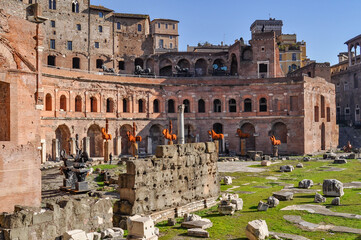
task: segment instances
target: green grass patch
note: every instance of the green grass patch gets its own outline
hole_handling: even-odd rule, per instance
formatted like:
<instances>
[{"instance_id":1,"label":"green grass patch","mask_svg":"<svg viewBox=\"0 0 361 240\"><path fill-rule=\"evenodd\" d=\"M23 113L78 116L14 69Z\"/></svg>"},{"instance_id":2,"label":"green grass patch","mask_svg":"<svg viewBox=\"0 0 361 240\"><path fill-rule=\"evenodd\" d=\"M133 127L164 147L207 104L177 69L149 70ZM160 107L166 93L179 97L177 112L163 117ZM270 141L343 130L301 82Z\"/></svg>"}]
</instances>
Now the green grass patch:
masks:
<instances>
[{"instance_id":1,"label":"green grass patch","mask_svg":"<svg viewBox=\"0 0 361 240\"><path fill-rule=\"evenodd\" d=\"M283 215L299 215L306 221L317 224L332 224L338 226L343 226L361 229L361 221L356 219L349 219L338 217L323 216L302 211L280 211L280 209L290 205L307 204L317 204L313 202L315 194L294 194L294 198L292 201L282 202L275 208L268 209L268 212L257 212L257 206L260 200L264 201L275 192L281 190L284 184L292 184L298 187L298 182L304 179L312 179L315 185L312 189L320 190L322 195L322 184L324 179L337 179L344 183L355 181L361 181L361 162L357 160L348 160L348 163L339 165L332 164L333 161L315 161L303 162L303 168L295 168L294 172L286 173L279 172L280 165L291 165L296 166L301 160L288 160L265 168L268 170L260 173L222 173L221 176L229 176L234 177L231 185L220 185L221 191L230 189L231 193L238 193L244 202L243 210L237 212L232 216L223 216L219 215L216 206L195 213L209 219L213 222L213 227L208 230L210 234L210 239L245 239L245 229L248 222L253 220L260 219L265 219L270 231L281 232L299 235L312 239L360 239L357 234L336 233L319 231L311 232L303 230L283 219ZM330 206L333 197L327 197L327 201L317 205L323 205L329 207L331 211L349 213L361 215L361 193L361 189L344 189L345 195L341 197L341 206ZM172 227L166 226L165 222L156 225L160 228L160 240L171 239L187 239L185 237L187 230L180 227L180 223ZM345 168L343 171L327 171L330 167ZM279 179L277 180L270 180L265 178L271 176ZM262 167L259 165L253 165L249 167ZM259 186L264 186L268 188L259 188ZM250 192L255 192L252 194L245 194ZM236 188L231 187L240 186Z\"/></svg>"}]
</instances>

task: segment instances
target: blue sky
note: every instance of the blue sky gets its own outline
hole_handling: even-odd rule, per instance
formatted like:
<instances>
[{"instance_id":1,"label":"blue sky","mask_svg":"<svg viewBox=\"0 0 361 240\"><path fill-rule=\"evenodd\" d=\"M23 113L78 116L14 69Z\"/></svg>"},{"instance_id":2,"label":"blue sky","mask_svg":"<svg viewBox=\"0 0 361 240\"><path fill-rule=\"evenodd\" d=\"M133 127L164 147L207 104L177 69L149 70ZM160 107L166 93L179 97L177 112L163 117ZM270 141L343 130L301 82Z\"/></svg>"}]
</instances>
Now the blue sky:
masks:
<instances>
[{"instance_id":1,"label":"blue sky","mask_svg":"<svg viewBox=\"0 0 361 240\"><path fill-rule=\"evenodd\" d=\"M311 59L320 62L329 62L334 65L338 62L337 54L348 50L344 42L361 33L359 24L361 17L361 0L315 0L293 1L279 0L275 1L269 0L255 0L251 1L237 0L163 0L91 0L92 5L101 5L121 13L130 13L149 14L151 18L166 18L179 20L179 51L186 51L187 45L195 45L199 42L207 41L213 44L220 44L222 40L227 44L231 44L242 36L247 42L251 36L249 29L254 20L261 19L275 18L283 21L283 33L290 34L296 33L299 41L304 40L307 44L307 56Z\"/></svg>"}]
</instances>

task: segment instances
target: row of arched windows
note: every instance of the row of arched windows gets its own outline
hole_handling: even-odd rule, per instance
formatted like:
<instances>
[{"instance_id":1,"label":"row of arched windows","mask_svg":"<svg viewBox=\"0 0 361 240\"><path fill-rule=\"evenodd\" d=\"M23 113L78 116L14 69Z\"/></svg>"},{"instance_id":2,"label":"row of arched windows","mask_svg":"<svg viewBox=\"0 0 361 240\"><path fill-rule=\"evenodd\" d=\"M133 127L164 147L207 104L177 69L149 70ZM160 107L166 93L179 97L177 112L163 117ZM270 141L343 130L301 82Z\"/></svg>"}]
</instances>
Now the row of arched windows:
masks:
<instances>
[{"instance_id":1,"label":"row of arched windows","mask_svg":"<svg viewBox=\"0 0 361 240\"><path fill-rule=\"evenodd\" d=\"M115 111L114 105L114 101L111 97L106 100L106 112L110 113ZM246 98L243 102L244 112L252 112L252 99ZM175 102L173 99L167 100L167 113L176 113ZM213 112L222 112L222 101L216 98L213 102ZM82 97L78 95L75 99L75 112L82 112ZM267 112L267 99L262 97L259 101L259 112ZM228 112L237 112L237 104L235 99L230 99L228 102ZM52 98L51 94L46 94L45 109L47 111L52 111ZM90 97L90 108L91 112L98 112L97 105L97 97ZM67 99L65 95L61 95L60 100L60 110L67 111ZM205 113L206 109L206 105L204 100L200 99L198 102L198 113ZM145 113L145 101L142 99L138 99L138 113ZM160 113L160 101L156 98L153 102L153 113ZM186 113L191 113L191 107L190 102L187 98L182 102L185 106L184 111ZM129 112L128 99L124 98L122 101L123 105L123 112Z\"/></svg>"},{"instance_id":2,"label":"row of arched windows","mask_svg":"<svg viewBox=\"0 0 361 240\"><path fill-rule=\"evenodd\" d=\"M79 13L79 4L77 0L76 0L72 2L72 12L77 13ZM49 9L56 10L56 0L49 0Z\"/></svg>"}]
</instances>

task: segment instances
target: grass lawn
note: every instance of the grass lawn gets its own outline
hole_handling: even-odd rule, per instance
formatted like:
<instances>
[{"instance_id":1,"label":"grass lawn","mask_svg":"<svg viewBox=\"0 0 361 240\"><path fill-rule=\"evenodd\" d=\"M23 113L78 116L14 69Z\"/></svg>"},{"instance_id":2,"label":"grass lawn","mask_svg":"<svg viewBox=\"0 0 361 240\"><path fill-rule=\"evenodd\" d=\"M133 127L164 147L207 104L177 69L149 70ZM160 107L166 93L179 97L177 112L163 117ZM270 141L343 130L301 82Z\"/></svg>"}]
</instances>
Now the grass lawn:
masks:
<instances>
[{"instance_id":1,"label":"grass lawn","mask_svg":"<svg viewBox=\"0 0 361 240\"><path fill-rule=\"evenodd\" d=\"M300 235L312 239L361 239L357 234L353 234L326 232L319 231L311 232L303 230L283 219L283 215L298 215L302 216L303 220L314 223L330 224L355 228L361 228L361 220L338 217L323 216L302 211L280 211L280 209L289 205L304 204L319 204L330 207L332 211L357 214L361 214L361 189L344 189L345 194L341 199L341 206L330 206L333 197L328 197L326 203L313 203L315 194L294 194L293 201L281 202L276 208L272 208L265 212L257 212L257 205L261 199L264 203L271 194L284 188L279 183L293 184L298 187L298 182L304 179L311 179L314 183L313 189L322 189L322 184L324 179L336 179L344 183L354 181L361 181L361 162L358 160L348 160L347 164L338 165L332 164L332 161L319 161L302 162L301 160L287 160L282 163L276 164L266 167L267 171L260 173L234 173L220 174L234 177L232 185L221 185L221 191L224 191L234 186L240 186L232 189L231 193L239 193L239 197L243 199L244 203L243 210L237 212L232 216L222 216L218 214L217 206L212 208L196 212L196 214L209 219L213 222L213 227L207 230L210 234L210 239L245 239L245 228L248 222L253 220L260 219L266 220L268 227L270 231L287 233ZM186 239L186 229L180 228L180 218L179 223L173 227L166 226L166 222L158 223L161 234L160 240L171 239ZM282 173L278 171L281 165L291 165L296 166L299 161L303 163L304 168L296 168L292 173ZM346 168L342 171L325 171L330 167ZM279 180L270 180L265 178L269 176L277 177ZM256 192L252 194L243 194L240 192ZM269 188L255 188L255 186L265 186Z\"/></svg>"}]
</instances>

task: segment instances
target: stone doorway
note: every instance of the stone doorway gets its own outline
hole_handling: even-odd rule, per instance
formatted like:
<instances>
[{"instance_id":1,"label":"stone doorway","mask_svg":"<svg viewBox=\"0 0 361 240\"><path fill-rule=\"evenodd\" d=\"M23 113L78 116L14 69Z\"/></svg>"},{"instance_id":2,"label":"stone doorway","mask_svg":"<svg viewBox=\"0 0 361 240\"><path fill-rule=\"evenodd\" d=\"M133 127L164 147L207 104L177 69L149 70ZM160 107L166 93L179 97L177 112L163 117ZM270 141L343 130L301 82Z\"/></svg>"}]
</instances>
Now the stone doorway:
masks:
<instances>
[{"instance_id":1,"label":"stone doorway","mask_svg":"<svg viewBox=\"0 0 361 240\"><path fill-rule=\"evenodd\" d=\"M64 149L67 154L70 154L70 140L71 134L69 129L65 124L58 126L58 127L55 132L56 136L56 138L58 141L58 156L60 156L60 152Z\"/></svg>"},{"instance_id":2,"label":"stone doorway","mask_svg":"<svg viewBox=\"0 0 361 240\"><path fill-rule=\"evenodd\" d=\"M90 147L90 157L104 157L103 150L103 140L101 130L99 126L95 124L94 124L90 126L88 130L87 135L89 137Z\"/></svg>"},{"instance_id":3,"label":"stone doorway","mask_svg":"<svg viewBox=\"0 0 361 240\"><path fill-rule=\"evenodd\" d=\"M249 123L246 123L241 126L242 133L248 133L250 135L249 138L246 139L246 151L254 151L256 150L256 146L254 132L255 134L255 128L253 124Z\"/></svg>"},{"instance_id":4,"label":"stone doorway","mask_svg":"<svg viewBox=\"0 0 361 240\"><path fill-rule=\"evenodd\" d=\"M121 154L124 155L129 155L131 154L130 149L131 144L128 140L127 133L128 131L132 132L132 128L131 125L127 124L125 124L120 128L121 144Z\"/></svg>"},{"instance_id":5,"label":"stone doorway","mask_svg":"<svg viewBox=\"0 0 361 240\"><path fill-rule=\"evenodd\" d=\"M149 133L149 135L151 139L152 143L152 153L155 153L155 151L158 145L164 145L164 139L162 133L162 127L159 125L154 125L150 128Z\"/></svg>"}]
</instances>

